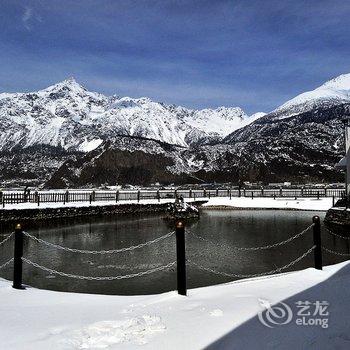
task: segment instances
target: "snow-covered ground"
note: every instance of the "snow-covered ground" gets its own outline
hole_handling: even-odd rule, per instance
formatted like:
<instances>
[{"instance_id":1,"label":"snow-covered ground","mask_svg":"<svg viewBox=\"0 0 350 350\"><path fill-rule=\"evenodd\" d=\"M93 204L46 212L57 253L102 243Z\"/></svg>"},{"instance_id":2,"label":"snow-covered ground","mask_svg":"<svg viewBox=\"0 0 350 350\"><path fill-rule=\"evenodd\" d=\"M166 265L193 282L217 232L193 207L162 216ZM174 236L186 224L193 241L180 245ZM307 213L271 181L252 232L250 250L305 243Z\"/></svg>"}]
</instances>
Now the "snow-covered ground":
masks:
<instances>
[{"instance_id":1,"label":"snow-covered ground","mask_svg":"<svg viewBox=\"0 0 350 350\"><path fill-rule=\"evenodd\" d=\"M173 203L175 199L160 199L160 202L156 199L143 199L138 202L137 200L122 200L117 203L113 200L114 201L100 201L92 202L91 205L88 201L80 202L69 202L65 204L61 203L41 203L38 207L38 204L34 203L6 204L3 209L9 210L13 209L17 209L19 210L23 209L52 208L59 208L78 207L101 206L111 206L129 204L143 204L141 205L158 204Z\"/></svg>"},{"instance_id":2,"label":"snow-covered ground","mask_svg":"<svg viewBox=\"0 0 350 350\"><path fill-rule=\"evenodd\" d=\"M180 296L175 292L145 296L110 296L66 293L41 290L32 288L22 291L12 289L10 282L0 279L0 349L5 350L92 349L202 349L208 346L213 349L350 349L350 320L348 316L350 295L349 283L350 275L350 263L346 262L326 267L321 272L312 268L300 271L263 278L257 278L208 287L189 290L187 297ZM329 303L327 311L328 328L323 328L319 325L297 325L297 306L298 301L315 303L325 301ZM263 325L257 316L269 303L273 305L282 301L289 306L293 314L289 323L279 325L271 323L273 329ZM273 311L279 312L274 306L268 315L273 315ZM275 323L284 323L277 317Z\"/></svg>"},{"instance_id":3,"label":"snow-covered ground","mask_svg":"<svg viewBox=\"0 0 350 350\"><path fill-rule=\"evenodd\" d=\"M214 197L210 198L197 198L197 201L209 201L203 205L205 208L216 207L222 207L264 209L286 209L309 210L326 211L332 207L332 198L322 198L318 199L314 198L300 198L296 200L291 198L276 198L275 200L272 198L253 198L255 199L240 197L233 197L230 199L227 197ZM35 203L6 204L4 210L16 209L56 208L69 207L86 207L90 206L90 202L71 202L66 204L60 203L40 203L40 207ZM175 200L170 198L171 199L161 199L158 203L158 199L146 199L138 201L136 200L123 200L118 202L117 205L127 204L144 204L142 205L165 203L171 203ZM115 201L98 201L96 202L92 202L91 206L116 205ZM186 201L192 202L193 200L186 199Z\"/></svg>"},{"instance_id":4,"label":"snow-covered ground","mask_svg":"<svg viewBox=\"0 0 350 350\"><path fill-rule=\"evenodd\" d=\"M300 198L296 199L278 198L275 199L271 198L253 198L255 199L240 197L232 197L232 199L221 197L212 198L205 204L203 206L208 208L213 207L233 207L240 208L273 209L282 209L309 210L326 211L332 207L332 198Z\"/></svg>"}]
</instances>

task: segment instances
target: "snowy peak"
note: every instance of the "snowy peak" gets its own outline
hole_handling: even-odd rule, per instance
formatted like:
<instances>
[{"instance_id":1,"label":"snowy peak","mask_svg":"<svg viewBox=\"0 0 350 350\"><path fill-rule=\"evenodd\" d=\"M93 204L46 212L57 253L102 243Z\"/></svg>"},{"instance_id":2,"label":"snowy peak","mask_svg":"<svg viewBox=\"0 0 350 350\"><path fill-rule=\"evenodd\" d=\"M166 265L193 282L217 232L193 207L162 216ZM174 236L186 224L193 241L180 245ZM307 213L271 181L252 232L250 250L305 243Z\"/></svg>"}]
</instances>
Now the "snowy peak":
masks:
<instances>
[{"instance_id":1,"label":"snowy peak","mask_svg":"<svg viewBox=\"0 0 350 350\"><path fill-rule=\"evenodd\" d=\"M193 144L207 143L220 140L233 131L249 123L249 118L240 107L221 107L214 109L193 110L178 106L155 102L146 97L137 98L113 96L108 97L96 92L90 92L72 77L63 81L36 92L11 94L0 94L0 117L2 121L0 143L0 149L10 149L16 146L27 147L42 144L72 150L90 151L104 140L113 139L121 135L142 137L187 147Z\"/></svg>"},{"instance_id":2,"label":"snowy peak","mask_svg":"<svg viewBox=\"0 0 350 350\"><path fill-rule=\"evenodd\" d=\"M328 89L339 90L343 90L350 91L350 73L346 74L343 74L337 77L330 80L325 83L320 87L318 89L326 88Z\"/></svg>"},{"instance_id":3,"label":"snowy peak","mask_svg":"<svg viewBox=\"0 0 350 350\"><path fill-rule=\"evenodd\" d=\"M50 86L44 89L39 91L39 93L42 92L55 92L63 90L70 91L74 91L78 92L87 91L85 87L82 86L72 77L69 78L64 80L60 82Z\"/></svg>"},{"instance_id":4,"label":"snowy peak","mask_svg":"<svg viewBox=\"0 0 350 350\"><path fill-rule=\"evenodd\" d=\"M282 119L295 115L299 113L306 112L319 107L331 107L341 103L350 103L350 74L344 74L328 81L314 90L308 91L299 95L283 104L272 112L271 111L272 116Z\"/></svg>"}]
</instances>

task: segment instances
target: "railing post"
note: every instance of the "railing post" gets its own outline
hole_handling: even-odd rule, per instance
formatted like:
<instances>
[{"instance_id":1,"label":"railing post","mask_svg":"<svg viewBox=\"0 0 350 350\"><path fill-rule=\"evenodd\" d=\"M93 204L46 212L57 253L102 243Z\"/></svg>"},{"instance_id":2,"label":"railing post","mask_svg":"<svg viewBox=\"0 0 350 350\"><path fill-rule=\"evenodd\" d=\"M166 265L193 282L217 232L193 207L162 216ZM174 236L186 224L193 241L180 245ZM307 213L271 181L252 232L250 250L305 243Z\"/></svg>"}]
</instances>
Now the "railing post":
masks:
<instances>
[{"instance_id":1,"label":"railing post","mask_svg":"<svg viewBox=\"0 0 350 350\"><path fill-rule=\"evenodd\" d=\"M140 190L138 190L137 195L137 202L140 202Z\"/></svg>"},{"instance_id":2,"label":"railing post","mask_svg":"<svg viewBox=\"0 0 350 350\"><path fill-rule=\"evenodd\" d=\"M157 190L157 197L159 203L160 201L160 192L161 191Z\"/></svg>"},{"instance_id":3,"label":"railing post","mask_svg":"<svg viewBox=\"0 0 350 350\"><path fill-rule=\"evenodd\" d=\"M231 201L232 199L232 190L230 187L229 192L229 197Z\"/></svg>"},{"instance_id":4,"label":"railing post","mask_svg":"<svg viewBox=\"0 0 350 350\"><path fill-rule=\"evenodd\" d=\"M186 280L186 267L185 244L185 226L183 221L176 221L176 241L177 263L177 286L178 294L183 295L187 295Z\"/></svg>"},{"instance_id":5,"label":"railing post","mask_svg":"<svg viewBox=\"0 0 350 350\"><path fill-rule=\"evenodd\" d=\"M13 288L18 289L25 289L22 285L22 267L23 245L23 232L20 224L17 224L15 230L14 256L13 267Z\"/></svg>"},{"instance_id":6,"label":"railing post","mask_svg":"<svg viewBox=\"0 0 350 350\"><path fill-rule=\"evenodd\" d=\"M313 235L314 245L316 246L314 250L314 256L315 268L319 270L322 270L322 257L321 236L321 230L320 217L318 216L314 216L313 219L314 226L313 227Z\"/></svg>"},{"instance_id":7,"label":"railing post","mask_svg":"<svg viewBox=\"0 0 350 350\"><path fill-rule=\"evenodd\" d=\"M335 203L335 197L333 194L332 199L332 207L334 207Z\"/></svg>"},{"instance_id":8,"label":"railing post","mask_svg":"<svg viewBox=\"0 0 350 350\"><path fill-rule=\"evenodd\" d=\"M119 190L117 190L116 193L116 204L118 202L119 198Z\"/></svg>"}]
</instances>

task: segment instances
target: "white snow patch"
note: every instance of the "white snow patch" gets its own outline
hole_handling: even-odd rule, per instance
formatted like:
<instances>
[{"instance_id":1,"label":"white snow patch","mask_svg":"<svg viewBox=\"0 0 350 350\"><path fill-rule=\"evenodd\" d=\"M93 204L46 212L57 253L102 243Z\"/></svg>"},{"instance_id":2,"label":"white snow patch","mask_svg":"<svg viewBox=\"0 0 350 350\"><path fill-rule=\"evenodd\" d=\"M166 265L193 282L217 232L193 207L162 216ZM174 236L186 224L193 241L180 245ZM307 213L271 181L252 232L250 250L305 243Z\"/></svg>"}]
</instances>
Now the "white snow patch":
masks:
<instances>
[{"instance_id":1,"label":"white snow patch","mask_svg":"<svg viewBox=\"0 0 350 350\"><path fill-rule=\"evenodd\" d=\"M85 140L84 142L80 144L79 149L80 151L85 152L89 152L95 149L102 144L103 140L99 139L94 139L90 141Z\"/></svg>"},{"instance_id":2,"label":"white snow patch","mask_svg":"<svg viewBox=\"0 0 350 350\"><path fill-rule=\"evenodd\" d=\"M157 316L145 315L139 317L135 317L123 320L102 321L93 323L82 328L60 334L60 336L65 338L63 342L77 349L105 349L117 344L129 343L137 345L142 345L147 344L152 337L165 331L166 329L165 325L161 322L161 318Z\"/></svg>"}]
</instances>

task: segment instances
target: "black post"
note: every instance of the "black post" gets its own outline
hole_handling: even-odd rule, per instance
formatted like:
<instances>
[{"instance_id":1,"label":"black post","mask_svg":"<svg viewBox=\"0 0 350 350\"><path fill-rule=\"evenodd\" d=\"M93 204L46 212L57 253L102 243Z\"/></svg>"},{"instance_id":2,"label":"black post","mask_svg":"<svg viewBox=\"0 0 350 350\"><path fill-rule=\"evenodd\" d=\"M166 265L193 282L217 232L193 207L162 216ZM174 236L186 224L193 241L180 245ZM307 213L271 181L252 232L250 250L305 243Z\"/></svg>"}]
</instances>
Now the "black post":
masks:
<instances>
[{"instance_id":1,"label":"black post","mask_svg":"<svg viewBox=\"0 0 350 350\"><path fill-rule=\"evenodd\" d=\"M13 269L13 288L18 289L25 289L22 285L22 267L23 245L23 232L20 224L17 224L15 230L14 256Z\"/></svg>"},{"instance_id":2,"label":"black post","mask_svg":"<svg viewBox=\"0 0 350 350\"><path fill-rule=\"evenodd\" d=\"M335 197L333 194L332 199L332 207L334 207L335 203Z\"/></svg>"},{"instance_id":3,"label":"black post","mask_svg":"<svg viewBox=\"0 0 350 350\"><path fill-rule=\"evenodd\" d=\"M313 235L314 245L316 246L314 250L314 254L315 268L319 270L322 270L322 257L321 236L321 230L320 217L318 216L314 216L313 219L314 226L313 227Z\"/></svg>"},{"instance_id":4,"label":"black post","mask_svg":"<svg viewBox=\"0 0 350 350\"><path fill-rule=\"evenodd\" d=\"M177 221L176 226L176 240L177 262L177 286L178 294L182 295L186 295L187 291L186 284L186 268L185 245L185 227L183 221Z\"/></svg>"},{"instance_id":5,"label":"black post","mask_svg":"<svg viewBox=\"0 0 350 350\"><path fill-rule=\"evenodd\" d=\"M118 202L119 198L119 190L117 190L116 193L116 204Z\"/></svg>"},{"instance_id":6,"label":"black post","mask_svg":"<svg viewBox=\"0 0 350 350\"><path fill-rule=\"evenodd\" d=\"M137 195L137 202L141 201L140 200L140 190L138 190Z\"/></svg>"},{"instance_id":7,"label":"black post","mask_svg":"<svg viewBox=\"0 0 350 350\"><path fill-rule=\"evenodd\" d=\"M317 192L317 197L318 201L320 199L320 195L318 190Z\"/></svg>"},{"instance_id":8,"label":"black post","mask_svg":"<svg viewBox=\"0 0 350 350\"><path fill-rule=\"evenodd\" d=\"M157 197L159 203L160 201L160 192L161 191L157 190Z\"/></svg>"},{"instance_id":9,"label":"black post","mask_svg":"<svg viewBox=\"0 0 350 350\"><path fill-rule=\"evenodd\" d=\"M230 188L229 193L229 197L231 201L232 198L232 189Z\"/></svg>"}]
</instances>

